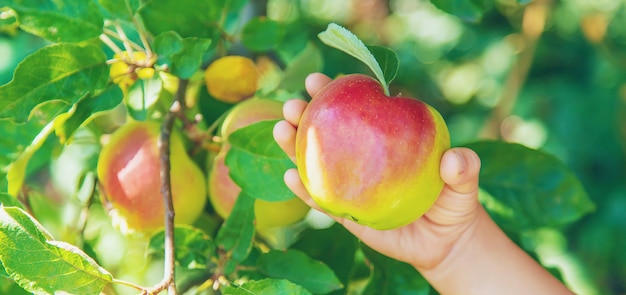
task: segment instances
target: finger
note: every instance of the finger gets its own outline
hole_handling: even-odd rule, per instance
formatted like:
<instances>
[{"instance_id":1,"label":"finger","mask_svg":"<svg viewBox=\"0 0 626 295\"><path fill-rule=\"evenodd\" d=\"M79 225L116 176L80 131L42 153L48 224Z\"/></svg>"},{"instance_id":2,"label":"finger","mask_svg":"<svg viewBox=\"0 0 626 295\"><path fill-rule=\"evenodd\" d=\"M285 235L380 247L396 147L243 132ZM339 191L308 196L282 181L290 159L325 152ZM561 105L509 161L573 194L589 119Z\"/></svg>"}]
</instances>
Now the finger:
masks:
<instances>
[{"instance_id":1,"label":"finger","mask_svg":"<svg viewBox=\"0 0 626 295\"><path fill-rule=\"evenodd\" d=\"M466 148L454 148L447 151L444 155L441 162L441 177L450 189L461 194L466 194L475 192L478 188L478 180L480 168L480 160L477 154L473 150Z\"/></svg>"},{"instance_id":2,"label":"finger","mask_svg":"<svg viewBox=\"0 0 626 295\"><path fill-rule=\"evenodd\" d=\"M291 159L295 164L295 145L296 131L295 127L286 121L283 120L276 123L273 129L273 135L276 142Z\"/></svg>"},{"instance_id":3,"label":"finger","mask_svg":"<svg viewBox=\"0 0 626 295\"><path fill-rule=\"evenodd\" d=\"M306 101L299 99L293 99L284 103L283 108L283 115L287 121L292 125L297 127L301 117L307 105Z\"/></svg>"},{"instance_id":4,"label":"finger","mask_svg":"<svg viewBox=\"0 0 626 295\"><path fill-rule=\"evenodd\" d=\"M309 75L308 75L305 80L305 86L307 91L312 98L321 88L322 88L327 84L332 81L332 79L325 75L320 73L313 73Z\"/></svg>"}]
</instances>

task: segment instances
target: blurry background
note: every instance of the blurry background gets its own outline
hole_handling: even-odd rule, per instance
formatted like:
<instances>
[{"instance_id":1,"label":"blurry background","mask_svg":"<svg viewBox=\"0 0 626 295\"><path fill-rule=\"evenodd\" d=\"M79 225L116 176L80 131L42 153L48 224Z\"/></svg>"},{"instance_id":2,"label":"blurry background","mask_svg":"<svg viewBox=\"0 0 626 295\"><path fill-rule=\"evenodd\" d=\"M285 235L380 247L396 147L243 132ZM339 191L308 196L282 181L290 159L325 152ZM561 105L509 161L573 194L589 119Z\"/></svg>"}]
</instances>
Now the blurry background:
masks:
<instances>
[{"instance_id":1,"label":"blurry background","mask_svg":"<svg viewBox=\"0 0 626 295\"><path fill-rule=\"evenodd\" d=\"M558 249L563 275L586 294L626 294L626 87L626 0L519 1L511 0L432 1L420 0L270 0L252 2L248 10L253 15L265 14L270 18L290 25L287 35L314 40L330 21L345 25L367 43L389 46L400 56L400 71L392 86L392 92L420 98L435 106L444 116L449 125L454 146L486 138L499 138L543 150L556 156L566 163L582 181L591 198L596 204L596 211L563 230L563 235L546 234L541 238L553 245L545 250ZM47 42L22 32L0 26L6 31L0 32L0 85L10 81L18 61ZM324 60L323 72L332 76L344 73L368 71L357 61L349 62L343 53L325 46L319 46ZM12 22L1 16L0 21Z\"/></svg>"}]
</instances>

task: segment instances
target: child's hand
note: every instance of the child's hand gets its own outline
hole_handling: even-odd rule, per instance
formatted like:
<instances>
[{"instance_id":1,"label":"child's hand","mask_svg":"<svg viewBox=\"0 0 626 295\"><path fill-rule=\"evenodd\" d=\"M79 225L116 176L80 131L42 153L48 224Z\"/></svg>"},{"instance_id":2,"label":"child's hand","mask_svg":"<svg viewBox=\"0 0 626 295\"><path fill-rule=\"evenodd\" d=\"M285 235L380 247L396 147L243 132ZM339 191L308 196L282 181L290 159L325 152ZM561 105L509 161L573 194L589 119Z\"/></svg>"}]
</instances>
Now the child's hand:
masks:
<instances>
[{"instance_id":1,"label":"child's hand","mask_svg":"<svg viewBox=\"0 0 626 295\"><path fill-rule=\"evenodd\" d=\"M477 201L478 183L478 175L480 167L480 161L477 155L471 150L464 148L453 148L446 152L441 161L441 176L445 183L444 187L437 201L425 215L409 225L392 230L382 231L373 229L342 218L333 217L370 247L386 255L411 264L419 269L425 270L434 268L449 254L465 232L470 232L477 219L478 213L482 208ZM274 136L277 142L294 161L295 159L295 139L298 123L307 103L302 100L287 101L283 107L285 120L277 123L274 129ZM295 194L312 207L320 210L305 189L296 170L292 169L285 173L285 181L287 185ZM323 74L316 73L309 76L306 80L306 88L311 96L332 80Z\"/></svg>"}]
</instances>

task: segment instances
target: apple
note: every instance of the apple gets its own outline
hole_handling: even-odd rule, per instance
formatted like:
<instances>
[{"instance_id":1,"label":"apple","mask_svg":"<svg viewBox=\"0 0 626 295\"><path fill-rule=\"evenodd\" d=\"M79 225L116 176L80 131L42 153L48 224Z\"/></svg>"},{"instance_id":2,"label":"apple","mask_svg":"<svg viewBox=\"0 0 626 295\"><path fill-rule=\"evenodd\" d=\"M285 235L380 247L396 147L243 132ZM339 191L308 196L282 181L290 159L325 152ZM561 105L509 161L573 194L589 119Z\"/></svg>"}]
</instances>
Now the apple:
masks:
<instances>
[{"instance_id":1,"label":"apple","mask_svg":"<svg viewBox=\"0 0 626 295\"><path fill-rule=\"evenodd\" d=\"M305 187L317 204L327 212L380 230L391 229L403 226L419 218L433 205L444 185L440 175L440 161L445 151L451 147L447 126L441 115L432 107L415 98L385 95L381 84L371 77L360 74L351 74L336 79L316 93L301 117L296 134L296 160L299 173Z\"/></svg>"},{"instance_id":2,"label":"apple","mask_svg":"<svg viewBox=\"0 0 626 295\"><path fill-rule=\"evenodd\" d=\"M125 124L113 132L108 143L104 145L100 153L97 166L97 174L102 187L103 199L115 224L124 232L150 232L164 227L164 206L161 192L160 163L160 153L158 145L158 139L160 135L160 123L132 121ZM170 140L171 186L173 202L175 213L175 224L192 224L203 211L206 200L206 181L203 173L187 154L180 133L173 131Z\"/></svg>"},{"instance_id":3,"label":"apple","mask_svg":"<svg viewBox=\"0 0 626 295\"><path fill-rule=\"evenodd\" d=\"M236 130L259 121L282 118L282 103L272 100L255 98L238 103L227 115L221 127L220 132L223 141L221 149L212 162L208 178L208 188L210 201L217 213L223 218L228 217L241 190L229 175L229 170L224 161L230 146L228 142L228 136ZM260 230L289 225L303 219L309 210L308 206L298 198L296 197L285 201L271 202L259 199L255 200L255 227Z\"/></svg>"}]
</instances>

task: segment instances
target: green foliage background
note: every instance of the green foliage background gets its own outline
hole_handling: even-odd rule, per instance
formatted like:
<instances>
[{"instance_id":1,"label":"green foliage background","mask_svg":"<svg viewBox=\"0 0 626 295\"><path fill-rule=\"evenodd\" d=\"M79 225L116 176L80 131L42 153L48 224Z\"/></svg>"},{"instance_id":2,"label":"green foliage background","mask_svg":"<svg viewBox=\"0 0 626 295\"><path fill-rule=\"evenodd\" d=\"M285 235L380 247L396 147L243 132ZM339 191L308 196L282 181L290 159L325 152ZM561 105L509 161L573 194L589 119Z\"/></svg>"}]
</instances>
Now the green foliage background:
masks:
<instances>
[{"instance_id":1,"label":"green foliage background","mask_svg":"<svg viewBox=\"0 0 626 295\"><path fill-rule=\"evenodd\" d=\"M517 242L581 294L626 294L626 217L626 48L626 2L618 0L587 1L431 0L351 1L347 0L187 1L91 1L77 12L71 5L64 8L65 15L81 15L89 21L60 34L38 31L23 21L38 11L15 7L39 4L40 11L57 11L53 1L20 1L0 0L0 7L14 7L23 24L18 28L15 16L0 8L0 73L2 118L31 119L22 125L6 119L0 120L0 160L3 176L10 165L27 155L25 162L10 169L24 169L27 178L20 192L28 192L31 210L54 238L76 245L113 274L145 285L160 280L159 254L144 258L146 242L126 238L113 229L100 205L94 203L87 228L78 229L72 227L89 194L101 133L110 132L118 118L113 115L81 126L82 121L99 111L111 109L121 103L121 91L105 81L103 62L91 72L89 85L69 84L64 86L82 87L111 105L91 103L80 94L62 96L68 105L54 101L41 105L19 101L20 108L11 108L13 95L22 95L21 87L8 86L19 63L32 53L55 42L75 42L83 39L91 47L101 31L98 22L104 18L119 19L131 38L138 39L125 6L145 20L144 25L155 38L154 48L177 76L188 78L220 54L244 54L254 58L270 56L282 69L280 80L268 82L259 93L278 100L303 95L303 79L308 72L321 71L332 77L353 72L371 73L364 65L336 49L323 45L316 36L332 21L347 27L367 44L387 46L398 54L400 67L390 92L419 98L436 107L447 121L454 146L467 145L476 149L491 170L482 170L484 180L515 179L520 175L531 175L510 204L499 195L512 192L496 183L481 183L483 203ZM305 233L282 255L243 245L237 263L262 269L261 274L249 274L265 281L249 288L267 291L290 290L308 294L303 279L315 273L327 275L329 284L323 293L341 294L340 285L352 280L352 291L365 294L412 294L432 292L413 270L360 245L338 225ZM213 235L222 223L210 210L198 223L203 231L180 229L181 240L195 241L199 248L188 247L180 254L180 286L193 291L208 277L207 268L216 246L232 243L227 234L238 237L251 235L251 230L233 221L221 237ZM77 105L78 121L58 129L31 152L28 148L54 116L67 111L70 105ZM209 125L231 106L214 100L201 88L199 111ZM571 180L564 200L533 191L564 179ZM497 139L522 144L511 158L493 145L471 144L480 139ZM0 294L20 294L21 290L4 272L0 272ZM292 273L292 279L277 273L284 261L300 260L301 272ZM146 109L136 108L131 98L123 102L135 119L146 115ZM70 60L76 46L65 44L46 48L60 51ZM307 268L310 257L325 263L325 269ZM81 61L98 63L100 52L80 57ZM9 183L2 177L0 191L8 192ZM47 60L33 59L29 61L45 68ZM3 194L2 203L9 206L13 197ZM197 153L196 160L201 163L207 154ZM547 157L538 156L530 150L539 149ZM375 266L373 271L364 266L366 260ZM14 209L7 216L23 216ZM250 204L240 203L242 214ZM73 135L70 146L63 142ZM220 19L218 25L206 19ZM37 107L33 113L25 106ZM151 248L158 254L159 244ZM113 53L104 49L108 59ZM561 208L572 210L568 216ZM105 291L114 292L110 284Z\"/></svg>"}]
</instances>

